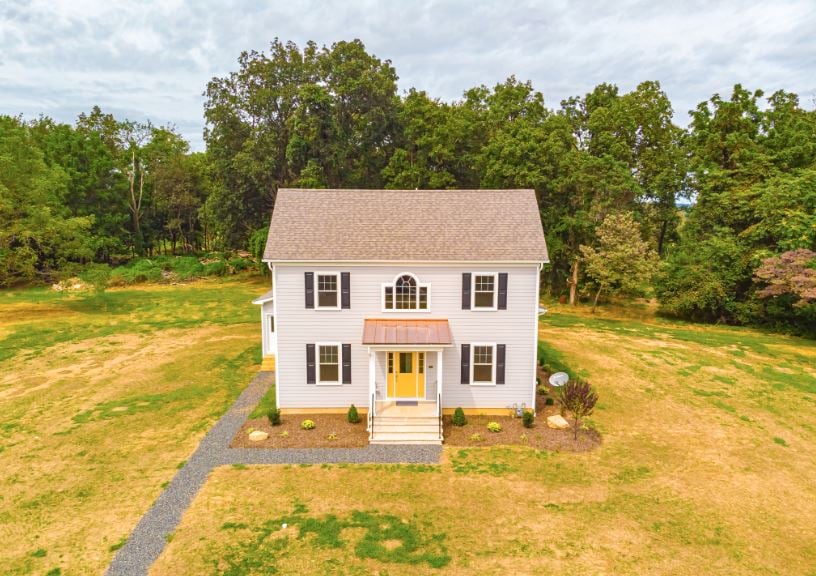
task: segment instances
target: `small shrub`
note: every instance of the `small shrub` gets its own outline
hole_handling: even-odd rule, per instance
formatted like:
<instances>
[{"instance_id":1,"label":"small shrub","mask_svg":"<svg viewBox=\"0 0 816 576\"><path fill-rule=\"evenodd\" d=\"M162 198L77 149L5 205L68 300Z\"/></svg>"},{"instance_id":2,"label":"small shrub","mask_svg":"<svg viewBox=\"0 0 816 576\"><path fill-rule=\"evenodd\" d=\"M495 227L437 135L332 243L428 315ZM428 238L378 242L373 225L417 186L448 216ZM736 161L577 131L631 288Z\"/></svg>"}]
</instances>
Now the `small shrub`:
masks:
<instances>
[{"instance_id":1,"label":"small shrub","mask_svg":"<svg viewBox=\"0 0 816 576\"><path fill-rule=\"evenodd\" d=\"M480 442L483 441L483 437L478 433L474 433L468 438L472 441Z\"/></svg>"},{"instance_id":2,"label":"small shrub","mask_svg":"<svg viewBox=\"0 0 816 576\"><path fill-rule=\"evenodd\" d=\"M463 409L461 407L457 407L454 412L452 420L453 425L459 427L463 426L467 424L467 420L464 413Z\"/></svg>"},{"instance_id":3,"label":"small shrub","mask_svg":"<svg viewBox=\"0 0 816 576\"><path fill-rule=\"evenodd\" d=\"M226 275L228 271L226 262L223 260L217 260L215 261L204 265L204 275L209 276L222 276Z\"/></svg>"},{"instance_id":4,"label":"small shrub","mask_svg":"<svg viewBox=\"0 0 816 576\"><path fill-rule=\"evenodd\" d=\"M540 377L536 377L536 385L539 386L541 385L541 381Z\"/></svg>"},{"instance_id":5,"label":"small shrub","mask_svg":"<svg viewBox=\"0 0 816 576\"><path fill-rule=\"evenodd\" d=\"M534 425L535 416L533 412L529 410L524 411L522 416L523 426L526 428L532 428Z\"/></svg>"},{"instance_id":6,"label":"small shrub","mask_svg":"<svg viewBox=\"0 0 816 576\"><path fill-rule=\"evenodd\" d=\"M521 443L526 444L529 442L529 439L526 433L522 433L519 438Z\"/></svg>"},{"instance_id":7,"label":"small shrub","mask_svg":"<svg viewBox=\"0 0 816 576\"><path fill-rule=\"evenodd\" d=\"M315 421L308 419L302 421L300 427L304 430L310 430L314 429L316 426Z\"/></svg>"},{"instance_id":8,"label":"small shrub","mask_svg":"<svg viewBox=\"0 0 816 576\"><path fill-rule=\"evenodd\" d=\"M537 392L539 395L543 395L545 396L549 394L549 392L548 388L544 385L541 385L537 386Z\"/></svg>"},{"instance_id":9,"label":"small shrub","mask_svg":"<svg viewBox=\"0 0 816 576\"><path fill-rule=\"evenodd\" d=\"M289 432L286 430L283 431L279 433L279 435L282 438L288 438L289 436Z\"/></svg>"},{"instance_id":10,"label":"small shrub","mask_svg":"<svg viewBox=\"0 0 816 576\"><path fill-rule=\"evenodd\" d=\"M239 257L235 257L228 260L228 264L235 272L239 272L247 269L253 266L253 262L244 258Z\"/></svg>"},{"instance_id":11,"label":"small shrub","mask_svg":"<svg viewBox=\"0 0 816 576\"><path fill-rule=\"evenodd\" d=\"M554 405L554 399L551 397L547 397L545 401L545 405L547 406L551 406Z\"/></svg>"},{"instance_id":12,"label":"small shrub","mask_svg":"<svg viewBox=\"0 0 816 576\"><path fill-rule=\"evenodd\" d=\"M348 422L352 424L356 424L360 422L360 418L357 410L354 404L351 404L348 410L347 414L347 418Z\"/></svg>"},{"instance_id":13,"label":"small shrub","mask_svg":"<svg viewBox=\"0 0 816 576\"><path fill-rule=\"evenodd\" d=\"M272 426L277 426L281 424L281 413L280 409L274 408L267 413L269 421Z\"/></svg>"},{"instance_id":14,"label":"small shrub","mask_svg":"<svg viewBox=\"0 0 816 576\"><path fill-rule=\"evenodd\" d=\"M334 432L330 432L326 437L327 440L333 441L338 439L338 437L336 433Z\"/></svg>"},{"instance_id":15,"label":"small shrub","mask_svg":"<svg viewBox=\"0 0 816 576\"><path fill-rule=\"evenodd\" d=\"M490 432L497 433L502 431L502 427L500 423L493 421L492 421L487 424L487 427Z\"/></svg>"}]
</instances>

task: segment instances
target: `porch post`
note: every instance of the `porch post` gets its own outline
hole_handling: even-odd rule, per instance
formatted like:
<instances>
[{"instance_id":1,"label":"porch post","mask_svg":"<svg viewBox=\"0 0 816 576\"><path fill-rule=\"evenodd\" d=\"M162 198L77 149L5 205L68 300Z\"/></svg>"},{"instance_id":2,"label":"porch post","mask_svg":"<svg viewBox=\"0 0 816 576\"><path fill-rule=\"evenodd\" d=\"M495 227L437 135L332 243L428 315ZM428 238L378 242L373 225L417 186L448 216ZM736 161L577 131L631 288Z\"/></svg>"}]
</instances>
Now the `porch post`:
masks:
<instances>
[{"instance_id":1,"label":"porch post","mask_svg":"<svg viewBox=\"0 0 816 576\"><path fill-rule=\"evenodd\" d=\"M376 383L375 379L376 369L375 364L376 352L369 347L368 349L369 357L369 409L373 416L375 413Z\"/></svg>"},{"instance_id":2,"label":"porch post","mask_svg":"<svg viewBox=\"0 0 816 576\"><path fill-rule=\"evenodd\" d=\"M438 400L441 405L442 391L443 393L443 376L444 372L443 359L443 355L444 349L440 348L437 353L437 382Z\"/></svg>"}]
</instances>

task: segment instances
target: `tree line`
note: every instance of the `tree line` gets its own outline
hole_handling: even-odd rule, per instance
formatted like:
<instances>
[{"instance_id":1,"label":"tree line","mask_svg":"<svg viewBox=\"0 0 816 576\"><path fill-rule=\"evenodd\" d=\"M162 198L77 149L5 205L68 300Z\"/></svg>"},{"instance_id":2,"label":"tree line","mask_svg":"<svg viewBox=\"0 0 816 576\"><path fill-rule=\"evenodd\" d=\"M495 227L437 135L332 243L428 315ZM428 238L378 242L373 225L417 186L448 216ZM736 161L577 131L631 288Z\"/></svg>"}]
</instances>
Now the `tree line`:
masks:
<instances>
[{"instance_id":1,"label":"tree line","mask_svg":"<svg viewBox=\"0 0 816 576\"><path fill-rule=\"evenodd\" d=\"M235 71L207 83L204 108L206 153L190 153L188 144L173 129L117 119L95 108L71 126L43 118L27 122L18 117L0 117L0 285L42 278L91 262L117 263L138 256L251 248L256 254L262 247L277 188L535 188L552 261L542 276L544 289L569 301L615 293L627 295L655 292L664 313L692 320L771 324L803 331L816 330L816 281L812 274L816 247L816 114L800 105L797 95L779 90L768 97L737 85L727 99L716 94L696 108L686 129L674 123L672 104L658 82L646 81L627 93L606 82L551 109L531 83L511 77L498 85L472 87L456 102L446 102L413 88L400 95L393 65L372 55L359 40L322 46L310 42L303 47L275 40L267 52L244 52Z\"/></svg>"}]
</instances>

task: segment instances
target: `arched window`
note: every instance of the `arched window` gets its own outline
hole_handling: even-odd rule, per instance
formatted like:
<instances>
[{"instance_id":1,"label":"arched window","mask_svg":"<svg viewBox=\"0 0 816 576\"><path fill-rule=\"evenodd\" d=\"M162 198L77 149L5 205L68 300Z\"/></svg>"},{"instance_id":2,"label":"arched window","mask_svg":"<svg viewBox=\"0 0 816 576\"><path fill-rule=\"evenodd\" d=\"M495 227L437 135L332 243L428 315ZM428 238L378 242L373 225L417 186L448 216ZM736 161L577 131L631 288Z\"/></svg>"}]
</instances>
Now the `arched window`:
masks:
<instances>
[{"instance_id":1,"label":"arched window","mask_svg":"<svg viewBox=\"0 0 816 576\"><path fill-rule=\"evenodd\" d=\"M428 301L429 285L419 283L414 275L406 273L397 276L392 283L383 285L383 308L388 311L413 310L428 310Z\"/></svg>"}]
</instances>

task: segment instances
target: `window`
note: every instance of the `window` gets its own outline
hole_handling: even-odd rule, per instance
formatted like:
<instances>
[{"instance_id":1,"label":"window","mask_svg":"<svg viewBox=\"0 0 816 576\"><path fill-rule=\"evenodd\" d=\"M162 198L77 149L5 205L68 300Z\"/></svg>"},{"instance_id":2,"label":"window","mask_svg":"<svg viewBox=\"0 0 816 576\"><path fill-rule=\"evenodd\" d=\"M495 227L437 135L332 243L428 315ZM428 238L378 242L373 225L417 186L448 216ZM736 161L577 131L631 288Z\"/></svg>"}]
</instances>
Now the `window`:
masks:
<instances>
[{"instance_id":1,"label":"window","mask_svg":"<svg viewBox=\"0 0 816 576\"><path fill-rule=\"evenodd\" d=\"M335 273L329 274L317 274L317 308L339 308L338 281L339 274Z\"/></svg>"},{"instance_id":2,"label":"window","mask_svg":"<svg viewBox=\"0 0 816 576\"><path fill-rule=\"evenodd\" d=\"M409 352L403 352L399 354L400 364L399 368L400 374L409 374L413 373L412 362L413 354Z\"/></svg>"},{"instance_id":3,"label":"window","mask_svg":"<svg viewBox=\"0 0 816 576\"><path fill-rule=\"evenodd\" d=\"M418 368L419 374L424 374L425 362L425 353L423 352L419 352L418 355Z\"/></svg>"},{"instance_id":4,"label":"window","mask_svg":"<svg viewBox=\"0 0 816 576\"><path fill-rule=\"evenodd\" d=\"M269 322L269 332L274 334L275 330L275 320L273 315L269 315L271 316L268 316Z\"/></svg>"},{"instance_id":5,"label":"window","mask_svg":"<svg viewBox=\"0 0 816 576\"><path fill-rule=\"evenodd\" d=\"M393 374L394 370L394 357L393 352L388 352L387 355L388 366L387 369L389 374Z\"/></svg>"},{"instance_id":6,"label":"window","mask_svg":"<svg viewBox=\"0 0 816 576\"><path fill-rule=\"evenodd\" d=\"M474 274L473 309L496 309L496 274Z\"/></svg>"},{"instance_id":7,"label":"window","mask_svg":"<svg viewBox=\"0 0 816 576\"><path fill-rule=\"evenodd\" d=\"M386 311L396 311L429 310L429 285L418 283L417 279L411 274L402 274L397 277L392 284L383 284L383 309Z\"/></svg>"},{"instance_id":8,"label":"window","mask_svg":"<svg viewBox=\"0 0 816 576\"><path fill-rule=\"evenodd\" d=\"M473 345L473 376L472 380L474 384L490 384L494 383L494 345Z\"/></svg>"},{"instance_id":9,"label":"window","mask_svg":"<svg viewBox=\"0 0 816 576\"><path fill-rule=\"evenodd\" d=\"M319 383L339 383L339 345L318 345L319 355Z\"/></svg>"}]
</instances>

